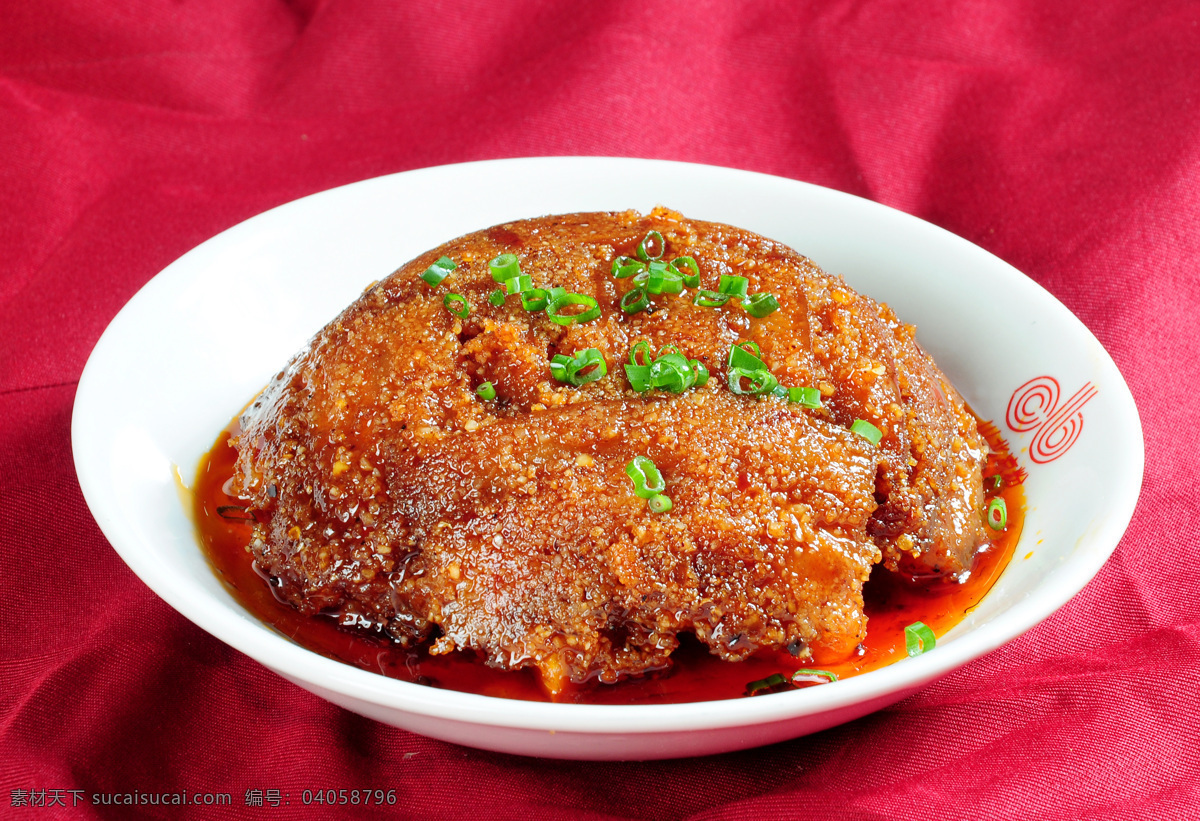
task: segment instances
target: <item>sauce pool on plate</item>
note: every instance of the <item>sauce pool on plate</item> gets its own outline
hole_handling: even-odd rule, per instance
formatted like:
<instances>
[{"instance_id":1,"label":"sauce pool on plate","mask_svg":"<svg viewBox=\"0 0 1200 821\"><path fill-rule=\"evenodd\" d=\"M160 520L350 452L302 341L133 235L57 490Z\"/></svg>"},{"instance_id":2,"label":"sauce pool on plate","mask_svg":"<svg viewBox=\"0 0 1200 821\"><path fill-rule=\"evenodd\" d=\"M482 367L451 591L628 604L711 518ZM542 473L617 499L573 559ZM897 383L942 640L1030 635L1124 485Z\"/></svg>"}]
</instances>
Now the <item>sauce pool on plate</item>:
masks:
<instances>
[{"instance_id":1,"label":"sauce pool on plate","mask_svg":"<svg viewBox=\"0 0 1200 821\"><path fill-rule=\"evenodd\" d=\"M941 636L965 617L991 588L1009 562L1020 537L1024 513L1023 476L993 424L979 425L993 452L984 471L987 503L1002 498L1007 513L1005 525L977 555L966 579L958 583L940 578L911 579L876 566L864 589L867 635L858 653L843 662L822 664L795 659L783 650L762 650L741 663L721 661L687 633L680 636L680 645L665 668L607 685L595 681L570 686L551 699L533 669L502 672L463 652L431 656L425 647L404 648L364 629L341 624L337 613L305 616L275 597L269 577L260 571L247 549L254 523L238 498L227 495L237 453L227 442L235 429L226 429L201 464L194 488L194 513L201 544L218 577L245 610L301 646L332 659L385 676L419 684L502 698L596 704L653 704L719 700L746 696L747 685L779 674L788 679L797 669L821 669L842 678L863 674L906 657L905 627L919 621ZM810 677L803 684L819 685L827 679Z\"/></svg>"}]
</instances>

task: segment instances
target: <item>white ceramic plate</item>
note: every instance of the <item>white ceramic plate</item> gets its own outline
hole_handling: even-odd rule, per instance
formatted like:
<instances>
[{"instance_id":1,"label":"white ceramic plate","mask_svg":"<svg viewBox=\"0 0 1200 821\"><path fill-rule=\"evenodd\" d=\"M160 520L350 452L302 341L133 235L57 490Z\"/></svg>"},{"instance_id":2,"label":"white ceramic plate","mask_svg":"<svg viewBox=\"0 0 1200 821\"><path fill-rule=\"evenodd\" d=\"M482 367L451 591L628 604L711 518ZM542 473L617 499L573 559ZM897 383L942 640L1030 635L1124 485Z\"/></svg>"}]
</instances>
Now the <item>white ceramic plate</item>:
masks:
<instances>
[{"instance_id":1,"label":"white ceramic plate","mask_svg":"<svg viewBox=\"0 0 1200 821\"><path fill-rule=\"evenodd\" d=\"M1112 553L1132 514L1141 483L1144 453L1136 405L1114 363L1093 336L1065 307L1014 268L972 244L923 221L867 200L795 181L728 169L658 161L604 158L533 158L436 167L369 180L300 199L239 224L186 254L149 282L114 319L95 348L79 384L72 429L76 468L86 500L104 533L135 573L162 598L197 625L307 690L361 714L429 736L492 750L565 758L644 759L707 754L771 743L825 728L880 708L1028 630L1077 593ZM601 706L510 701L393 681L322 657L293 644L246 613L222 587L203 556L176 487L176 468L189 483L221 428L312 335L370 284L428 248L471 231L518 218L591 210L649 209L660 202L695 218L730 223L787 243L868 295L891 304L979 413L997 422L1028 473L1028 519L1013 562L977 609L927 654L838 683L753 699L655 706Z\"/></svg>"}]
</instances>

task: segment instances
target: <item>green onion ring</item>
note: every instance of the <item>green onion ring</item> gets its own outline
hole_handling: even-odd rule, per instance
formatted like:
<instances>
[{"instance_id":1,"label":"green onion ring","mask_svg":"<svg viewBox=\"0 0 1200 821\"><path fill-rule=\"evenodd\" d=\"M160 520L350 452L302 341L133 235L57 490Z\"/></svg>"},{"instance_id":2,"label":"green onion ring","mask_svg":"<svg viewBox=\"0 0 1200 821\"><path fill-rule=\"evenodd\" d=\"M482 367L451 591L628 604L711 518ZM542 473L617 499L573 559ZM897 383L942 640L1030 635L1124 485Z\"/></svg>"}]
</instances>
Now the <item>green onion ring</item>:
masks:
<instances>
[{"instance_id":1,"label":"green onion ring","mask_svg":"<svg viewBox=\"0 0 1200 821\"><path fill-rule=\"evenodd\" d=\"M624 313L631 314L635 314L646 309L649 305L649 300L644 287L639 286L626 293L622 298L620 302L620 308Z\"/></svg>"},{"instance_id":2,"label":"green onion ring","mask_svg":"<svg viewBox=\"0 0 1200 821\"><path fill-rule=\"evenodd\" d=\"M913 657L932 650L936 645L936 638L934 632L926 625L919 621L906 626L904 630L907 655Z\"/></svg>"},{"instance_id":3,"label":"green onion ring","mask_svg":"<svg viewBox=\"0 0 1200 821\"><path fill-rule=\"evenodd\" d=\"M1001 531L1006 527L1007 521L1007 512L1005 499L997 497L992 500L989 505L987 511L987 523L990 528L996 531Z\"/></svg>"},{"instance_id":4,"label":"green onion ring","mask_svg":"<svg viewBox=\"0 0 1200 821\"><path fill-rule=\"evenodd\" d=\"M790 387L788 390L788 398L791 402L800 404L803 408L818 409L822 407L821 396L819 389L811 387Z\"/></svg>"},{"instance_id":5,"label":"green onion ring","mask_svg":"<svg viewBox=\"0 0 1200 821\"><path fill-rule=\"evenodd\" d=\"M652 230L647 233L637 247L636 253L638 258L644 261L655 260L661 258L665 249L665 243L661 234L657 231ZM651 241L656 242L658 249L657 253L651 254L648 246Z\"/></svg>"},{"instance_id":6,"label":"green onion ring","mask_svg":"<svg viewBox=\"0 0 1200 821\"><path fill-rule=\"evenodd\" d=\"M778 384L777 378L764 368L749 370L743 368L735 367L728 370L728 384L731 392L737 395L760 395L771 392ZM743 378L749 380L751 384L748 388L743 389L740 382Z\"/></svg>"},{"instance_id":7,"label":"green onion ring","mask_svg":"<svg viewBox=\"0 0 1200 821\"><path fill-rule=\"evenodd\" d=\"M546 307L546 314L551 321L561 325L582 324L596 319L600 316L601 312L596 299L587 295L576 293L564 293L549 301ZM577 314L560 314L561 309L571 305L583 305L587 306L584 311Z\"/></svg>"},{"instance_id":8,"label":"green onion ring","mask_svg":"<svg viewBox=\"0 0 1200 821\"><path fill-rule=\"evenodd\" d=\"M791 679L792 683L796 684L798 679L804 679L825 678L830 683L838 681L838 676L834 673L830 671L803 668L796 671L792 674Z\"/></svg>"},{"instance_id":9,"label":"green onion ring","mask_svg":"<svg viewBox=\"0 0 1200 821\"><path fill-rule=\"evenodd\" d=\"M663 389L675 393L682 393L694 383L695 373L689 361L679 353L670 353L655 360L650 371L654 387Z\"/></svg>"},{"instance_id":10,"label":"green onion ring","mask_svg":"<svg viewBox=\"0 0 1200 821\"><path fill-rule=\"evenodd\" d=\"M693 298L693 304L702 307L710 307L714 308L724 306L733 296L726 294L721 294L717 292L709 290L698 290Z\"/></svg>"},{"instance_id":11,"label":"green onion ring","mask_svg":"<svg viewBox=\"0 0 1200 821\"><path fill-rule=\"evenodd\" d=\"M683 256L676 258L670 262L670 268L681 276L685 285L694 288L699 286L700 276L700 272L695 259L689 256Z\"/></svg>"},{"instance_id":12,"label":"green onion ring","mask_svg":"<svg viewBox=\"0 0 1200 821\"><path fill-rule=\"evenodd\" d=\"M648 499L648 507L654 513L665 513L670 511L673 506L672 500L667 496L663 494L656 494Z\"/></svg>"},{"instance_id":13,"label":"green onion ring","mask_svg":"<svg viewBox=\"0 0 1200 821\"><path fill-rule=\"evenodd\" d=\"M774 688L789 684L788 679L781 674L776 673L765 678L750 682L746 686L746 691L747 695L753 695L759 691L775 689Z\"/></svg>"},{"instance_id":14,"label":"green onion ring","mask_svg":"<svg viewBox=\"0 0 1200 821\"><path fill-rule=\"evenodd\" d=\"M625 364L624 368L626 375L632 389L637 392L644 392L653 387L650 374L651 366Z\"/></svg>"},{"instance_id":15,"label":"green onion ring","mask_svg":"<svg viewBox=\"0 0 1200 821\"><path fill-rule=\"evenodd\" d=\"M548 305L548 294L544 289L536 288L531 288L520 292L523 309L528 312L535 312L543 310Z\"/></svg>"},{"instance_id":16,"label":"green onion ring","mask_svg":"<svg viewBox=\"0 0 1200 821\"><path fill-rule=\"evenodd\" d=\"M662 493L665 489L665 481L653 461L644 456L636 456L625 466L625 471L634 484L634 493L642 499L649 499Z\"/></svg>"},{"instance_id":17,"label":"green onion ring","mask_svg":"<svg viewBox=\"0 0 1200 821\"><path fill-rule=\"evenodd\" d=\"M469 315L470 309L469 304L464 296L456 293L447 293L443 299L443 305L451 314L460 319L464 319Z\"/></svg>"},{"instance_id":18,"label":"green onion ring","mask_svg":"<svg viewBox=\"0 0 1200 821\"><path fill-rule=\"evenodd\" d=\"M648 367L652 364L653 359L651 346L649 342L645 340L640 340L631 347L629 354L629 362L633 365L644 365ZM639 353L643 356L643 361L640 363L636 360Z\"/></svg>"},{"instance_id":19,"label":"green onion ring","mask_svg":"<svg viewBox=\"0 0 1200 821\"><path fill-rule=\"evenodd\" d=\"M726 275L721 275L718 287L718 293L743 298L747 297L748 287L748 279L744 277L732 275Z\"/></svg>"},{"instance_id":20,"label":"green onion ring","mask_svg":"<svg viewBox=\"0 0 1200 821\"><path fill-rule=\"evenodd\" d=\"M679 371L662 365L657 361L651 368L652 385L656 388L678 394L684 392L688 386L685 376Z\"/></svg>"},{"instance_id":21,"label":"green onion ring","mask_svg":"<svg viewBox=\"0 0 1200 821\"><path fill-rule=\"evenodd\" d=\"M882 438L882 431L873 424L865 420L857 419L851 424L850 432L857 434L868 441L874 446L878 446Z\"/></svg>"},{"instance_id":22,"label":"green onion ring","mask_svg":"<svg viewBox=\"0 0 1200 821\"><path fill-rule=\"evenodd\" d=\"M682 292L684 285L682 277L676 273L669 271L661 273L651 272L646 283L646 289L652 294L677 294Z\"/></svg>"},{"instance_id":23,"label":"green onion ring","mask_svg":"<svg viewBox=\"0 0 1200 821\"><path fill-rule=\"evenodd\" d=\"M438 286L458 265L448 257L443 256L436 261L425 270L419 277L430 286Z\"/></svg>"},{"instance_id":24,"label":"green onion ring","mask_svg":"<svg viewBox=\"0 0 1200 821\"><path fill-rule=\"evenodd\" d=\"M530 275L523 274L510 278L503 283L508 295L514 295L533 288L532 281Z\"/></svg>"},{"instance_id":25,"label":"green onion ring","mask_svg":"<svg viewBox=\"0 0 1200 821\"><path fill-rule=\"evenodd\" d=\"M607 374L607 364L601 352L595 348L587 348L577 352L566 366L566 381L570 384L577 387L599 380Z\"/></svg>"},{"instance_id":26,"label":"green onion ring","mask_svg":"<svg viewBox=\"0 0 1200 821\"><path fill-rule=\"evenodd\" d=\"M550 364L550 369L553 377L557 380L563 382L567 381L566 371L567 367L572 360L569 356L558 354L553 357Z\"/></svg>"},{"instance_id":27,"label":"green onion ring","mask_svg":"<svg viewBox=\"0 0 1200 821\"><path fill-rule=\"evenodd\" d=\"M489 296L488 300L491 305L498 307L504 304L505 298L504 290L499 289L495 289Z\"/></svg>"},{"instance_id":28,"label":"green onion ring","mask_svg":"<svg viewBox=\"0 0 1200 821\"><path fill-rule=\"evenodd\" d=\"M644 283L648 291L653 294L672 293L681 293L683 286L682 276L671 270L667 263L660 260L653 260L648 263ZM639 281L635 277L635 282Z\"/></svg>"},{"instance_id":29,"label":"green onion ring","mask_svg":"<svg viewBox=\"0 0 1200 821\"><path fill-rule=\"evenodd\" d=\"M678 348L674 345L664 346L664 349L672 349L663 354L660 350L660 355L655 361L663 364L669 367L684 370L691 370L690 361L680 353Z\"/></svg>"},{"instance_id":30,"label":"green onion ring","mask_svg":"<svg viewBox=\"0 0 1200 821\"><path fill-rule=\"evenodd\" d=\"M479 397L484 400L493 400L496 396L494 384L489 381L480 384L476 391Z\"/></svg>"},{"instance_id":31,"label":"green onion ring","mask_svg":"<svg viewBox=\"0 0 1200 821\"><path fill-rule=\"evenodd\" d=\"M643 262L626 256L620 256L614 259L612 266L612 274L614 278L621 279L631 277L646 270L647 265Z\"/></svg>"},{"instance_id":32,"label":"green onion ring","mask_svg":"<svg viewBox=\"0 0 1200 821\"><path fill-rule=\"evenodd\" d=\"M489 261L489 267L493 280L498 283L505 283L510 279L521 274L518 257L511 253L503 253Z\"/></svg>"},{"instance_id":33,"label":"green onion ring","mask_svg":"<svg viewBox=\"0 0 1200 821\"><path fill-rule=\"evenodd\" d=\"M742 302L744 310L752 316L758 318L764 317L778 310L780 306L777 299L773 294L767 293L757 293L744 298Z\"/></svg>"},{"instance_id":34,"label":"green onion ring","mask_svg":"<svg viewBox=\"0 0 1200 821\"><path fill-rule=\"evenodd\" d=\"M710 374L706 366L698 360L693 359L689 361L694 373L694 386L698 388L704 386L710 378Z\"/></svg>"},{"instance_id":35,"label":"green onion ring","mask_svg":"<svg viewBox=\"0 0 1200 821\"><path fill-rule=\"evenodd\" d=\"M752 371L766 368L765 364L757 354L762 352L754 342L739 342L731 347L727 363L727 368L739 368ZM756 351L751 354L746 345L753 345Z\"/></svg>"}]
</instances>

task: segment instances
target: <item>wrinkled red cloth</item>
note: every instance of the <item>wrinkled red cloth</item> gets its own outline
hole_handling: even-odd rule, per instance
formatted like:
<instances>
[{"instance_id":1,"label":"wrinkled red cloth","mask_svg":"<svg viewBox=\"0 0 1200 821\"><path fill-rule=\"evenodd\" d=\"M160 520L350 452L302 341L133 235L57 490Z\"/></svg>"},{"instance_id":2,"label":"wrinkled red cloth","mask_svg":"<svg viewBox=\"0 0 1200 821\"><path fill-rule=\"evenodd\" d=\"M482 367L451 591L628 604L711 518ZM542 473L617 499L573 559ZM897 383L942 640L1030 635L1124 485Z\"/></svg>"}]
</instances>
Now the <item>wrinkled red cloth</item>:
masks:
<instances>
[{"instance_id":1,"label":"wrinkled red cloth","mask_svg":"<svg viewBox=\"0 0 1200 821\"><path fill-rule=\"evenodd\" d=\"M7 4L0 12L0 552L0 817L380 817L602 819L1192 819L1200 817L1200 592L1195 401L1200 352L1200 6L1188 1L1059 3L935 0L760 2L411 2L54 0ZM1118 551L1081 595L1032 632L889 709L834 729L772 747L700 759L637 764L543 761L466 749L377 724L311 696L204 633L157 598L123 564L92 521L75 478L68 439L73 396L85 360L108 321L145 282L189 248L252 215L303 195L381 174L452 162L516 156L578 154L670 158L773 173L870 197L940 225L996 253L1048 288L1084 321L1111 352L1134 392L1145 429L1147 468L1140 504ZM91 805L94 793L230 792L231 808L124 809ZM393 807L302 807L302 789L395 789Z\"/></svg>"}]
</instances>

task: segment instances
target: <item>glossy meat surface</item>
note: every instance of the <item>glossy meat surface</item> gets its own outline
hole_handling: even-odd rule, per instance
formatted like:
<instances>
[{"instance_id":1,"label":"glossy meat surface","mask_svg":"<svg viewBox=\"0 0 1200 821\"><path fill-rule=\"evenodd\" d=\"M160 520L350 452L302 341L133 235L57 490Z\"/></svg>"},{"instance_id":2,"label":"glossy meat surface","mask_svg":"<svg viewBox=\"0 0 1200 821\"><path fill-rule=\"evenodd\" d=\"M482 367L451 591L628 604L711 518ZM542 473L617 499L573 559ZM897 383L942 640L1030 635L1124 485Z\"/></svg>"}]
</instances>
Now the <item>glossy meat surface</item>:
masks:
<instances>
[{"instance_id":1,"label":"glossy meat surface","mask_svg":"<svg viewBox=\"0 0 1200 821\"><path fill-rule=\"evenodd\" d=\"M786 647L801 659L845 657L865 635L861 586L877 561L910 574L961 574L983 540L980 471L987 448L956 392L916 344L912 328L790 249L754 234L657 209L652 213L580 214L517 222L469 235L423 254L368 291L316 337L272 382L242 418L236 487L261 517L250 550L283 597L305 612L329 612L407 644L434 639L433 651L474 650L497 667L535 666L551 692L595 676L606 682L666 665L679 632L691 631L724 659L742 659L761 647ZM651 228L663 233L667 259L687 254L698 260L702 287L714 290L721 273L746 276L751 290L775 293L782 308L762 319L735 307L693 306L690 293L653 296L653 310L627 316L617 305L634 282L610 276L613 257L630 254ZM489 259L514 252L535 286L595 295L602 312L598 321L564 327L523 309L517 296L492 307ZM713 378L682 394L632 392L621 366L642 338L704 362ZM753 339L782 385L820 387L825 408L809 411L778 397L735 396L726 385L725 363L732 343ZM579 388L552 379L549 360L591 346L603 352L609 375ZM624 465L641 454L660 468L674 507L657 515L633 491ZM432 288L419 275L442 255L459 264L444 282ZM869 420L885 433L878 448L847 429L855 419ZM455 318L441 303L450 291L465 296L472 309L466 319ZM494 382L497 398L485 402L475 392L482 381Z\"/></svg>"}]
</instances>

